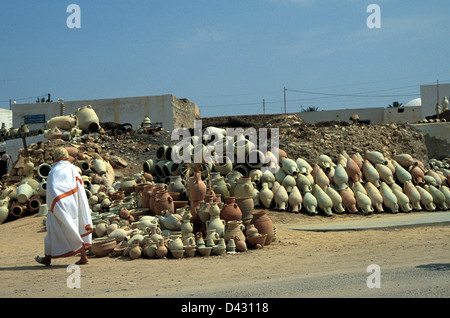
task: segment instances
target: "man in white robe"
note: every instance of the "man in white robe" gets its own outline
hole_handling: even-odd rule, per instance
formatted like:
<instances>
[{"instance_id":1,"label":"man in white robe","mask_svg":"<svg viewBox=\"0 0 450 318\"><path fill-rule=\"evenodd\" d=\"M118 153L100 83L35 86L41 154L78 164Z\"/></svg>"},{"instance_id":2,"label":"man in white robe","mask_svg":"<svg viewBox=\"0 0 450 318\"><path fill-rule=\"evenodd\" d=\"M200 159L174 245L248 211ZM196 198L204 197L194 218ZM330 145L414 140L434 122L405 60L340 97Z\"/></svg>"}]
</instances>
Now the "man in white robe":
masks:
<instances>
[{"instance_id":1,"label":"man in white robe","mask_svg":"<svg viewBox=\"0 0 450 318\"><path fill-rule=\"evenodd\" d=\"M50 265L52 258L56 258L67 257L81 254L81 258L76 264L80 265L89 262L85 252L92 247L92 234L93 230L90 209L87 198L82 179L76 167L68 161L69 156L65 148L59 148L55 150L54 158L55 162L52 167L47 179L46 202L49 207L49 212L47 215L46 224L47 234L45 238L45 257L36 257L35 260L40 263L46 265Z\"/></svg>"}]
</instances>

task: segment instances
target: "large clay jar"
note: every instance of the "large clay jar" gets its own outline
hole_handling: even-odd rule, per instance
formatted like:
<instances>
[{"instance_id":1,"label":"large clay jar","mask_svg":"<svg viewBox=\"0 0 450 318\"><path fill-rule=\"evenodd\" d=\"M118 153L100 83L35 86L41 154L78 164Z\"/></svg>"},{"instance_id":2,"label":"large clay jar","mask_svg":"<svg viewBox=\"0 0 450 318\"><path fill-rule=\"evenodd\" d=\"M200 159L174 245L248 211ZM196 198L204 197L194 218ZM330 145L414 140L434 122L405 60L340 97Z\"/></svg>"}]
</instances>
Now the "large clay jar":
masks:
<instances>
[{"instance_id":1,"label":"large clay jar","mask_svg":"<svg viewBox=\"0 0 450 318\"><path fill-rule=\"evenodd\" d=\"M353 159L349 158L347 160L347 164L345 168L345 169L350 180L353 182L361 181L362 175L361 171L359 167Z\"/></svg>"},{"instance_id":2,"label":"large clay jar","mask_svg":"<svg viewBox=\"0 0 450 318\"><path fill-rule=\"evenodd\" d=\"M234 220L239 221L242 219L242 212L239 207L235 200L237 198L233 197L225 197L224 200L225 201L220 213L220 217L227 222Z\"/></svg>"},{"instance_id":3,"label":"large clay jar","mask_svg":"<svg viewBox=\"0 0 450 318\"><path fill-rule=\"evenodd\" d=\"M251 196L250 198L237 198L235 199L237 204L241 211L242 215L242 220L244 224L244 225L248 224L251 219L252 219L252 215L254 207L254 200Z\"/></svg>"},{"instance_id":4,"label":"large clay jar","mask_svg":"<svg viewBox=\"0 0 450 318\"><path fill-rule=\"evenodd\" d=\"M269 245L271 242L274 235L274 228L272 220L267 216L266 211L263 210L253 211L252 216L253 216L251 221L250 224L253 224L261 235L266 234L267 234L266 240L265 241L265 245Z\"/></svg>"},{"instance_id":5,"label":"large clay jar","mask_svg":"<svg viewBox=\"0 0 450 318\"><path fill-rule=\"evenodd\" d=\"M372 164L367 160L365 160L363 164L362 172L366 180L370 182L376 186L378 188L380 185L380 177L378 172Z\"/></svg>"},{"instance_id":6,"label":"large clay jar","mask_svg":"<svg viewBox=\"0 0 450 318\"><path fill-rule=\"evenodd\" d=\"M254 185L251 181L250 177L242 177L237 180L237 182L234 191L234 196L240 198L254 197Z\"/></svg>"},{"instance_id":7,"label":"large clay jar","mask_svg":"<svg viewBox=\"0 0 450 318\"><path fill-rule=\"evenodd\" d=\"M410 171L413 183L417 185L423 186L425 183L424 178L425 178L423 170L419 167L418 166L414 166Z\"/></svg>"},{"instance_id":8,"label":"large clay jar","mask_svg":"<svg viewBox=\"0 0 450 318\"><path fill-rule=\"evenodd\" d=\"M376 163L378 164L375 164L375 168L378 172L380 177L380 180L384 182L389 185L391 185L396 182L394 181L392 170L388 167L390 166L380 164Z\"/></svg>"},{"instance_id":9,"label":"large clay jar","mask_svg":"<svg viewBox=\"0 0 450 318\"><path fill-rule=\"evenodd\" d=\"M276 203L276 208L281 211L285 211L287 207L288 203L288 194L286 190L283 185L281 185L275 194L274 199Z\"/></svg>"},{"instance_id":10,"label":"large clay jar","mask_svg":"<svg viewBox=\"0 0 450 318\"><path fill-rule=\"evenodd\" d=\"M433 201L433 198L430 192L419 186L416 186L416 190L417 189L419 193L421 198L420 203L424 206L427 211L432 211L436 210L436 205Z\"/></svg>"},{"instance_id":11,"label":"large clay jar","mask_svg":"<svg viewBox=\"0 0 450 318\"><path fill-rule=\"evenodd\" d=\"M404 184L403 188L404 192L408 197L412 205L414 210L418 211L422 210L422 208L420 204L421 197L419 192L415 186L410 181L406 181Z\"/></svg>"},{"instance_id":12,"label":"large clay jar","mask_svg":"<svg viewBox=\"0 0 450 318\"><path fill-rule=\"evenodd\" d=\"M386 183L382 182L380 188L380 192L383 197L383 202L386 207L393 213L397 213L399 210L399 208L396 197L392 191Z\"/></svg>"},{"instance_id":13,"label":"large clay jar","mask_svg":"<svg viewBox=\"0 0 450 318\"><path fill-rule=\"evenodd\" d=\"M99 119L96 113L93 109L91 105L88 105L77 109L76 113L75 111L75 116L77 117L78 121L78 125L81 130L85 133L87 133L98 132L100 128Z\"/></svg>"},{"instance_id":14,"label":"large clay jar","mask_svg":"<svg viewBox=\"0 0 450 318\"><path fill-rule=\"evenodd\" d=\"M367 193L371 201L373 206L377 212L383 212L383 208L382 204L383 202L383 198L379 190L370 182L366 182L365 186L364 186Z\"/></svg>"},{"instance_id":15,"label":"large clay jar","mask_svg":"<svg viewBox=\"0 0 450 318\"><path fill-rule=\"evenodd\" d=\"M201 177L201 171L195 171L193 176L194 177L189 180L189 198L192 203L190 203L194 206L198 206L200 202L204 200L206 193L207 187Z\"/></svg>"},{"instance_id":16,"label":"large clay jar","mask_svg":"<svg viewBox=\"0 0 450 318\"><path fill-rule=\"evenodd\" d=\"M259 200L262 205L266 208L268 209L271 208L274 196L274 195L271 189L269 189L269 184L266 182L265 182L261 184L261 188L262 186L259 196Z\"/></svg>"},{"instance_id":17,"label":"large clay jar","mask_svg":"<svg viewBox=\"0 0 450 318\"><path fill-rule=\"evenodd\" d=\"M339 196L339 192L331 187L327 187L326 192L328 196L329 196L333 203L333 208L336 213L341 213L345 212L345 209L342 203L342 199L340 195Z\"/></svg>"},{"instance_id":18,"label":"large clay jar","mask_svg":"<svg viewBox=\"0 0 450 318\"><path fill-rule=\"evenodd\" d=\"M197 214L203 224L204 223L210 218L210 213L209 213L211 206L214 201L214 196L212 195L206 195L205 198L204 202L201 202L200 205L199 209L197 210Z\"/></svg>"},{"instance_id":19,"label":"large clay jar","mask_svg":"<svg viewBox=\"0 0 450 318\"><path fill-rule=\"evenodd\" d=\"M289 210L292 212L296 213L300 211L302 207L302 197L299 190L298 190L297 186L294 186L289 194L288 200L289 206Z\"/></svg>"},{"instance_id":20,"label":"large clay jar","mask_svg":"<svg viewBox=\"0 0 450 318\"><path fill-rule=\"evenodd\" d=\"M155 215L155 210L156 196L157 192L166 190L165 189L165 188L161 186L155 186L150 189L149 200L149 208L151 212L151 213Z\"/></svg>"},{"instance_id":21,"label":"large clay jar","mask_svg":"<svg viewBox=\"0 0 450 318\"><path fill-rule=\"evenodd\" d=\"M134 193L134 188L136 184L136 180L135 179L131 177L123 178L125 179L120 182L120 188L125 191L126 195L130 195L133 191Z\"/></svg>"},{"instance_id":22,"label":"large clay jar","mask_svg":"<svg viewBox=\"0 0 450 318\"><path fill-rule=\"evenodd\" d=\"M231 238L235 236L239 238L241 240L245 242L245 233L244 235L243 231L245 228L241 221L235 220L231 220L226 223L225 231L224 234L224 238L227 243Z\"/></svg>"},{"instance_id":23,"label":"large clay jar","mask_svg":"<svg viewBox=\"0 0 450 318\"><path fill-rule=\"evenodd\" d=\"M356 213L359 211L358 210L356 206L356 199L353 193L350 189L351 188L348 188L344 190L339 191L342 199L342 202L345 207L349 213Z\"/></svg>"}]
</instances>

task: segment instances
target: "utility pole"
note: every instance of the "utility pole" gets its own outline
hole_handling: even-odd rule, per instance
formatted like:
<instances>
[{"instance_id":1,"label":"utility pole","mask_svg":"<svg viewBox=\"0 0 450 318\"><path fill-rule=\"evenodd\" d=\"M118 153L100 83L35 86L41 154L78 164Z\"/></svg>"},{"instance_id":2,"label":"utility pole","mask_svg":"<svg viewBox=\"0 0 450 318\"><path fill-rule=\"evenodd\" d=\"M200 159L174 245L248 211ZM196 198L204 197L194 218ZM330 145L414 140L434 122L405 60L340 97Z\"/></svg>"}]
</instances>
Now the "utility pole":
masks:
<instances>
[{"instance_id":1,"label":"utility pole","mask_svg":"<svg viewBox=\"0 0 450 318\"><path fill-rule=\"evenodd\" d=\"M286 89L284 86L284 112L286 115Z\"/></svg>"},{"instance_id":2,"label":"utility pole","mask_svg":"<svg viewBox=\"0 0 450 318\"><path fill-rule=\"evenodd\" d=\"M263 114L265 114L265 99L263 99Z\"/></svg>"}]
</instances>

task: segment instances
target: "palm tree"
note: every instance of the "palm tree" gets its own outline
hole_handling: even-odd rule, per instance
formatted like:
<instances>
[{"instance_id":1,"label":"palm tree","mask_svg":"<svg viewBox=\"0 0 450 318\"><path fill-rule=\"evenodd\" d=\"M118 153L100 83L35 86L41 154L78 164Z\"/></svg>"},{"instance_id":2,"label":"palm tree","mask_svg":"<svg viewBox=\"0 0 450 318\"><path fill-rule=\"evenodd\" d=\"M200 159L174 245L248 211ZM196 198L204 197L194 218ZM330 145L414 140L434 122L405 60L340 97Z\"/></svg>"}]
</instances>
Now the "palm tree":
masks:
<instances>
[{"instance_id":1,"label":"palm tree","mask_svg":"<svg viewBox=\"0 0 450 318\"><path fill-rule=\"evenodd\" d=\"M399 107L400 107L404 104L397 102L399 101L395 101L391 104L393 105L389 105L388 108Z\"/></svg>"}]
</instances>

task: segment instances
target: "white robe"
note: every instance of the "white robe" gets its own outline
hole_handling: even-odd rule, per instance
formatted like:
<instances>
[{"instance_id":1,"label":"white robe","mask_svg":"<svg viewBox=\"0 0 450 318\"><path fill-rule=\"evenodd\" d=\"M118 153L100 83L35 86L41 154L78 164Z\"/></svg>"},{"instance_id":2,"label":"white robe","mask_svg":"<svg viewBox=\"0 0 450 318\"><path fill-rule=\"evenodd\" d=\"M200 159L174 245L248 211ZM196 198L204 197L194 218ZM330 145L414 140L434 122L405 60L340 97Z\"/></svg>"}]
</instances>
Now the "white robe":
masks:
<instances>
[{"instance_id":1,"label":"white robe","mask_svg":"<svg viewBox=\"0 0 450 318\"><path fill-rule=\"evenodd\" d=\"M47 179L46 202L49 207L49 211L46 221L47 234L45 238L45 256L53 258L72 256L78 254L84 246L87 251L92 245L92 235L93 229L90 209L87 198L82 179L75 166L64 159L53 164L52 168Z\"/></svg>"}]
</instances>

